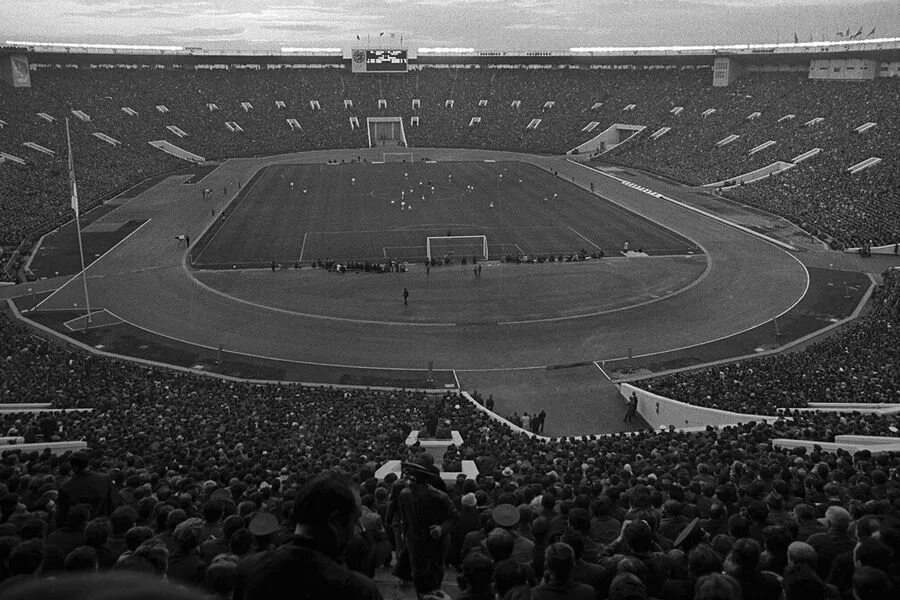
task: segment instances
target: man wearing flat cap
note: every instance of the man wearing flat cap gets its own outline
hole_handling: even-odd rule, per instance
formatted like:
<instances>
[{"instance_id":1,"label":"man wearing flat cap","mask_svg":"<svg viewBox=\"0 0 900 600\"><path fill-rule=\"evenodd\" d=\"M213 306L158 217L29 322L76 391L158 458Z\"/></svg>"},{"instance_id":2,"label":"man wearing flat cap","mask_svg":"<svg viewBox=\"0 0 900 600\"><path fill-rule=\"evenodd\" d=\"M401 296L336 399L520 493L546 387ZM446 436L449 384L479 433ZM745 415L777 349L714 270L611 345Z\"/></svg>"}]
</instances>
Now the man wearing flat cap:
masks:
<instances>
[{"instance_id":1,"label":"man wearing flat cap","mask_svg":"<svg viewBox=\"0 0 900 600\"><path fill-rule=\"evenodd\" d=\"M457 516L457 510L447 494L435 488L433 484L436 475L423 466L415 463L403 463L403 472L409 481L409 486L401 491L398 500L401 519L401 528L407 544L414 584L418 597L441 587L444 574L444 560L449 544L451 531Z\"/></svg>"}]
</instances>

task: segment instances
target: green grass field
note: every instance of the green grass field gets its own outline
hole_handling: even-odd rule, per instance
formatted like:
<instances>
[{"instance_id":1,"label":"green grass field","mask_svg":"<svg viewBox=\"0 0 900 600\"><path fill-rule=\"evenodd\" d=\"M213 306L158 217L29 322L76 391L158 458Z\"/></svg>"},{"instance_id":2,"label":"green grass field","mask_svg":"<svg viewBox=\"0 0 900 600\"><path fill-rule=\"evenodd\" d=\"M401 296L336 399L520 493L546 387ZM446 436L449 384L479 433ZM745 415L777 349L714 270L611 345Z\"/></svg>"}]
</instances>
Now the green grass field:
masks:
<instances>
[{"instance_id":1,"label":"green grass field","mask_svg":"<svg viewBox=\"0 0 900 600\"><path fill-rule=\"evenodd\" d=\"M560 177L520 162L461 162L359 163L270 166L253 179L236 199L224 218L203 238L193 257L195 268L220 268L264 266L273 261L288 264L318 260L357 261L383 261L387 259L421 262L425 258L427 236L487 236L489 258L499 260L508 255L568 254L583 249L589 253L603 249L607 255L618 253L627 239L631 250L640 249L653 255L684 254L696 250L687 239L618 207ZM453 254L458 257L482 253L481 241L456 241ZM446 252L452 246L446 245L436 252Z\"/></svg>"}]
</instances>

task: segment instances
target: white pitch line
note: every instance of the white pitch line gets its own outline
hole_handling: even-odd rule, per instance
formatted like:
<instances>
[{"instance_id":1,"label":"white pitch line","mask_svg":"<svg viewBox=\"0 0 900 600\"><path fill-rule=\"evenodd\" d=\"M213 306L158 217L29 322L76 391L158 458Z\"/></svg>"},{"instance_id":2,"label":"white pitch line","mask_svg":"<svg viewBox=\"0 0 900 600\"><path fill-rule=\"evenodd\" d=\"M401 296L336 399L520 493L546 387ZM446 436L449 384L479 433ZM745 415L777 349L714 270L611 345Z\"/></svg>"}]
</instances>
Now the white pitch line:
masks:
<instances>
[{"instance_id":1,"label":"white pitch line","mask_svg":"<svg viewBox=\"0 0 900 600\"><path fill-rule=\"evenodd\" d=\"M220 220L221 216L230 208L230 204L235 201L235 198L241 193L240 189L237 194L233 195L231 199L223 206L218 215L203 232L197 240L201 240L204 234ZM234 208L231 213L233 215L241 203L247 198L258 183L263 178L264 174L260 174L251 184L243 196L237 199ZM213 233L200 254L195 257L193 262L198 262L211 245L218 234L224 227L225 223L220 223L220 225ZM262 170L262 169L255 171L254 176Z\"/></svg>"},{"instance_id":2,"label":"white pitch line","mask_svg":"<svg viewBox=\"0 0 900 600\"><path fill-rule=\"evenodd\" d=\"M588 238L570 226L568 226L568 230L569 229L578 236L585 240L587 243L591 245L597 249L602 249L601 247L593 242Z\"/></svg>"},{"instance_id":3,"label":"white pitch line","mask_svg":"<svg viewBox=\"0 0 900 600\"><path fill-rule=\"evenodd\" d=\"M298 262L302 262L305 248L305 246L307 239L308 232L305 232L304 234L299 257Z\"/></svg>"},{"instance_id":4,"label":"white pitch line","mask_svg":"<svg viewBox=\"0 0 900 600\"><path fill-rule=\"evenodd\" d=\"M136 233L143 227L153 219L148 218L146 221L95 260L86 266L83 272L85 272L100 261L108 254L114 250ZM32 307L31 311L37 310L40 306L52 298L57 293L82 274L82 271L77 273L51 294L37 305Z\"/></svg>"}]
</instances>

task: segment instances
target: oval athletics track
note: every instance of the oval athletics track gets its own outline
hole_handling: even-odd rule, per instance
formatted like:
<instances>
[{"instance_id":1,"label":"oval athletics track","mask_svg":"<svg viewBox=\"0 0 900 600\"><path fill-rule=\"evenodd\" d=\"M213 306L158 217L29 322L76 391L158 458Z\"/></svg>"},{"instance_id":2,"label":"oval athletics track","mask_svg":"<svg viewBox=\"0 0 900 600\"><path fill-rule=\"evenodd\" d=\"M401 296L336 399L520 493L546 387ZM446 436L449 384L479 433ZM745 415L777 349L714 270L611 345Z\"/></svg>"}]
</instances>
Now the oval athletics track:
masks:
<instances>
[{"instance_id":1,"label":"oval athletics track","mask_svg":"<svg viewBox=\"0 0 900 600\"><path fill-rule=\"evenodd\" d=\"M361 322L309 316L238 301L203 286L188 272L184 248L172 243L173 236L185 232L196 240L211 221L210 211L223 209L227 198L214 207L197 200L200 187L222 188L237 180L247 181L263 164L323 162L329 158L356 157L361 151L314 152L263 159L231 159L197 185L182 185L183 178L171 177L122 206L108 217L115 220L150 219L145 225L87 269L93 307L103 307L133 325L172 339L256 356L316 364L385 368L425 368L431 360L436 368L464 370L510 370L622 358L630 349L636 356L696 345L739 333L782 315L802 298L808 286L808 274L802 264L788 252L760 238L645 193L561 158L474 151L413 149L435 160L520 160L551 170L585 188L593 183L599 196L690 238L705 251L708 267L703 277L681 291L656 301L593 316L523 323L442 325L402 322ZM43 309L70 309L81 297L79 280L72 280L44 302Z\"/></svg>"}]
</instances>

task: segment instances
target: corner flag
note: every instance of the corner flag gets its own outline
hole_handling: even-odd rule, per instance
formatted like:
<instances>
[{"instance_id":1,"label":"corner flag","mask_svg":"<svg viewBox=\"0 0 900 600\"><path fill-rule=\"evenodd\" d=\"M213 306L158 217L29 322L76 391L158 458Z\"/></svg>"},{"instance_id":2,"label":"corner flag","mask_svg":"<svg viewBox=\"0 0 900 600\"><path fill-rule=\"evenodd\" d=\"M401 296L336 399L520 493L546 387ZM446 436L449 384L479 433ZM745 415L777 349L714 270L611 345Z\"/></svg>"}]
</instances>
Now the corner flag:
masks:
<instances>
[{"instance_id":1,"label":"corner flag","mask_svg":"<svg viewBox=\"0 0 900 600\"><path fill-rule=\"evenodd\" d=\"M68 163L71 198L71 206L77 218L79 215L79 207L77 191L77 186L75 177L74 162L72 150L68 119L66 119L67 146L68 152Z\"/></svg>"}]
</instances>

